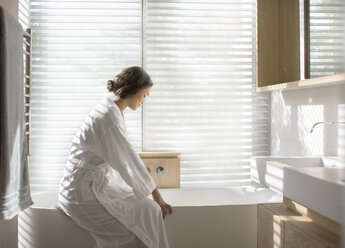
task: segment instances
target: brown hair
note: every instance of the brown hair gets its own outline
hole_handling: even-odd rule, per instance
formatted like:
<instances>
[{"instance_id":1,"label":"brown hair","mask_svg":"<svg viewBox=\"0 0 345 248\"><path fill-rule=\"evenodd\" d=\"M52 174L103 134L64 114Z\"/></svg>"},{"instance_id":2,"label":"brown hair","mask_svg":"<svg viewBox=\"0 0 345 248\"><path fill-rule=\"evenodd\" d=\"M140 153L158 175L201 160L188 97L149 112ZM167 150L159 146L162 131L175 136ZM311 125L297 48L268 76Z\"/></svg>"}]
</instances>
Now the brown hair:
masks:
<instances>
[{"instance_id":1,"label":"brown hair","mask_svg":"<svg viewBox=\"0 0 345 248\"><path fill-rule=\"evenodd\" d=\"M126 68L113 79L115 80L107 80L107 89L120 97L121 98L125 98L129 96L133 95L143 89L149 88L153 86L153 83L150 77L145 70L137 66L135 66Z\"/></svg>"}]
</instances>

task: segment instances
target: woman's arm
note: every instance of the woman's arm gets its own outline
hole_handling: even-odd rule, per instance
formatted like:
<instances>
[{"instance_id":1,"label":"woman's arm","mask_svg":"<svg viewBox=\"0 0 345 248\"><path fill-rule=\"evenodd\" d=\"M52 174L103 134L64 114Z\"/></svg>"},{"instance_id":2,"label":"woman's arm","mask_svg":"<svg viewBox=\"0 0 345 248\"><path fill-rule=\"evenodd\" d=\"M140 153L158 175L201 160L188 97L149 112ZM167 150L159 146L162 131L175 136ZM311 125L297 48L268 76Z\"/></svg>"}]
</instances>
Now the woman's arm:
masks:
<instances>
[{"instance_id":1,"label":"woman's arm","mask_svg":"<svg viewBox=\"0 0 345 248\"><path fill-rule=\"evenodd\" d=\"M139 156L137 152L128 140L124 129L115 124L105 132L102 138L94 147L95 148L91 151L101 158L113 168L118 171L123 179L133 190L133 192L137 199L145 199L156 187L156 186L153 180Z\"/></svg>"},{"instance_id":2,"label":"woman's arm","mask_svg":"<svg viewBox=\"0 0 345 248\"><path fill-rule=\"evenodd\" d=\"M171 205L167 204L163 199L157 188L155 188L152 193L153 198L161 208L163 215L163 219L164 219L169 209L170 214L172 213L172 209Z\"/></svg>"}]
</instances>

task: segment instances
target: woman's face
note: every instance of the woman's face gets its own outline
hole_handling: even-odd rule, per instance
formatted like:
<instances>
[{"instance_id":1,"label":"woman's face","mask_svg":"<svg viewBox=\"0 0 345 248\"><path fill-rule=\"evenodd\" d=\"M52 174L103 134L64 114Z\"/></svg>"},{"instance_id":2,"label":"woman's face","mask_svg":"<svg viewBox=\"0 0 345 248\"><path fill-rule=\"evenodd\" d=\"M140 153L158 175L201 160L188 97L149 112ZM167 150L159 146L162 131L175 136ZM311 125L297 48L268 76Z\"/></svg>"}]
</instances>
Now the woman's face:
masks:
<instances>
[{"instance_id":1,"label":"woman's face","mask_svg":"<svg viewBox=\"0 0 345 248\"><path fill-rule=\"evenodd\" d=\"M138 107L144 103L145 99L149 94L152 87L149 88L145 89L144 89L138 92L134 95L130 97L129 98L129 108L135 111Z\"/></svg>"}]
</instances>

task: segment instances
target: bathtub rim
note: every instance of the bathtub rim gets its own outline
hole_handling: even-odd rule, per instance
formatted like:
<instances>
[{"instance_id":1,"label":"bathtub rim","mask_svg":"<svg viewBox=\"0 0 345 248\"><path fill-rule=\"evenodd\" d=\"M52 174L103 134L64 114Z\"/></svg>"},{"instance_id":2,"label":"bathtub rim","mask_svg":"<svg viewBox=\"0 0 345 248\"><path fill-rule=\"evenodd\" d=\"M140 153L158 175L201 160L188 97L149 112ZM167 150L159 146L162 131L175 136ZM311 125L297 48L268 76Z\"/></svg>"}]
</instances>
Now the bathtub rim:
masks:
<instances>
[{"instance_id":1,"label":"bathtub rim","mask_svg":"<svg viewBox=\"0 0 345 248\"><path fill-rule=\"evenodd\" d=\"M283 200L282 194L280 194L266 187L260 185L240 186L216 187L189 188L186 187L182 188L165 188L159 189L165 201L168 197L169 199L168 194L174 194L174 192L185 192L185 194L196 193L202 193L200 192L211 194L212 191L224 193L228 192L230 195L233 194L242 197L243 203L237 201L228 203L211 202L205 203L190 203L186 204L182 203L178 203L177 204L178 200L167 201L171 206L175 208L184 207L220 206L235 205L251 205L267 203L281 203ZM56 204L58 201L58 191L44 191L40 192L36 192L31 195L34 203L29 209L56 209ZM36 198L42 196L50 195L50 196L54 195L53 201L51 197L48 199L49 203L37 202L41 200ZM255 196L256 193L260 193L262 191L261 193L268 194L267 198L258 199L254 200L249 197ZM254 192L246 192L242 190L254 190ZM152 195L147 196L152 200ZM179 195L180 198L184 196ZM238 193L242 192L242 194Z\"/></svg>"}]
</instances>

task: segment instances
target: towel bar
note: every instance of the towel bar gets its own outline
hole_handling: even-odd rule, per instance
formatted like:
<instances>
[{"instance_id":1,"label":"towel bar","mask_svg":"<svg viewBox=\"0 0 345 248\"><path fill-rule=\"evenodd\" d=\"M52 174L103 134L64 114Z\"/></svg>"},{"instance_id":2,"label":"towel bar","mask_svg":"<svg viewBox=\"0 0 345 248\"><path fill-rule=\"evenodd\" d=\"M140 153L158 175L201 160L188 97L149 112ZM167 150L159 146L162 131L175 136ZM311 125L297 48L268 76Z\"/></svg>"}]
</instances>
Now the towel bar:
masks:
<instances>
[{"instance_id":1,"label":"towel bar","mask_svg":"<svg viewBox=\"0 0 345 248\"><path fill-rule=\"evenodd\" d=\"M29 38L32 36L29 34L29 32L26 31L23 31L23 35L24 37ZM30 30L31 31L31 29ZM30 33L31 33L31 32Z\"/></svg>"},{"instance_id":2,"label":"towel bar","mask_svg":"<svg viewBox=\"0 0 345 248\"><path fill-rule=\"evenodd\" d=\"M28 154L30 157L30 136L31 126L30 124L31 120L30 115L31 117L31 56L32 42L31 29L29 28L23 31L23 50L25 65L23 85L24 93L24 105L26 121L25 126L25 130L27 137L27 142Z\"/></svg>"},{"instance_id":3,"label":"towel bar","mask_svg":"<svg viewBox=\"0 0 345 248\"><path fill-rule=\"evenodd\" d=\"M23 43L28 46L32 45L31 44L25 40L23 40ZM24 38L26 38L25 35Z\"/></svg>"}]
</instances>

